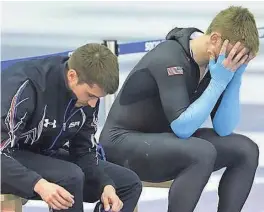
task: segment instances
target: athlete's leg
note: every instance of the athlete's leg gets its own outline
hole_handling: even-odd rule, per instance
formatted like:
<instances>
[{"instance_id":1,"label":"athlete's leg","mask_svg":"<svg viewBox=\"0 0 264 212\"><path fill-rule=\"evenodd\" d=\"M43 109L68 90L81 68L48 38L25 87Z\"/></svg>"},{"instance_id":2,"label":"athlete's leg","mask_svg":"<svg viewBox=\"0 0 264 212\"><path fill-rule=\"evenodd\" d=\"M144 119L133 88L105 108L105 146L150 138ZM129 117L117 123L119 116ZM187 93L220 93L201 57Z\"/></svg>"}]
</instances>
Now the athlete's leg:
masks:
<instances>
[{"instance_id":1,"label":"athlete's leg","mask_svg":"<svg viewBox=\"0 0 264 212\"><path fill-rule=\"evenodd\" d=\"M196 138L192 138L185 140L181 140L171 133L149 134L132 132L130 133L125 133L121 140L115 143L111 142L104 145L107 159L113 162L127 167L135 171L143 181L156 182L161 182L169 180L174 180L169 193L169 212L192 212L194 209L200 197L201 193L209 178L213 170L216 156L216 151L210 143L202 139Z\"/></svg>"},{"instance_id":2,"label":"athlete's leg","mask_svg":"<svg viewBox=\"0 0 264 212\"><path fill-rule=\"evenodd\" d=\"M123 212L133 212L135 207L136 206L142 190L142 185L140 180L138 176L132 171L124 167L105 161L99 160L99 166L103 167L105 172L113 181L115 185L117 195L120 198L124 205L122 211ZM84 202L95 202L101 199L101 193L100 188L98 182L90 181L86 179L84 185L83 196ZM60 149L54 157L59 158L65 160L70 160L68 152L64 150ZM83 170L85 175L92 174Z\"/></svg>"},{"instance_id":3,"label":"athlete's leg","mask_svg":"<svg viewBox=\"0 0 264 212\"><path fill-rule=\"evenodd\" d=\"M33 170L39 174L45 179L50 182L55 183L61 186L71 193L74 197L74 202L73 207L62 211L73 212L83 212L83 192L84 174L81 169L76 165L72 163L65 161L38 154L33 153L28 151L18 150L12 153L12 157L14 158L23 165L29 169ZM36 193L36 196L31 196L24 192L20 194L17 189L10 185L6 185L2 181L2 189L1 187L3 193L9 193L17 195L24 198L31 199L31 198L36 199L41 199Z\"/></svg>"},{"instance_id":4,"label":"athlete's leg","mask_svg":"<svg viewBox=\"0 0 264 212\"><path fill-rule=\"evenodd\" d=\"M258 164L258 159L259 153L258 146L251 140L243 135L233 134L229 136L221 137L216 134L213 129L207 129L201 129L196 132L195 136L206 140L212 143L217 151L217 157L215 165L215 170L225 167L227 167L224 173L220 182L218 194L219 196L219 201L218 212L240 212L248 196L252 186L255 174Z\"/></svg>"},{"instance_id":5,"label":"athlete's leg","mask_svg":"<svg viewBox=\"0 0 264 212\"><path fill-rule=\"evenodd\" d=\"M116 192L119 198L120 198L124 205L122 211L123 212L133 212L136 206L142 190L142 185L140 180L138 176L132 171L124 167L119 166L106 161L99 160L99 165L104 167L104 170L107 175L112 179L115 184L116 190ZM87 202L94 202L100 200L101 194L100 194L98 186L93 182L85 181L84 190L84 201Z\"/></svg>"}]
</instances>

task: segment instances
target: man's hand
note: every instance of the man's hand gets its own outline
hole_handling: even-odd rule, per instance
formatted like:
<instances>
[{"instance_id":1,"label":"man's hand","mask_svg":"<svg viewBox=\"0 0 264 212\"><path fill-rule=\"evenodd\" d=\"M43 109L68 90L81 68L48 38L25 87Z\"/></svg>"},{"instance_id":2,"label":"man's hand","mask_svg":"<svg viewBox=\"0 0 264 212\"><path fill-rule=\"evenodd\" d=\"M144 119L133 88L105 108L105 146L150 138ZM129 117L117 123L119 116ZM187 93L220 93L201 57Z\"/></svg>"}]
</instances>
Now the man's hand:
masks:
<instances>
[{"instance_id":1,"label":"man's hand","mask_svg":"<svg viewBox=\"0 0 264 212\"><path fill-rule=\"evenodd\" d=\"M247 59L244 64L241 65L237 70L235 74L236 75L242 75L245 71L248 64L251 60L255 58L256 55L252 53L250 53Z\"/></svg>"},{"instance_id":2,"label":"man's hand","mask_svg":"<svg viewBox=\"0 0 264 212\"><path fill-rule=\"evenodd\" d=\"M212 51L209 50L208 52L210 56L209 67L212 79L213 79L221 85L225 87L227 86L227 85L231 80L233 76L235 71L243 64L245 63L248 58L247 51L246 47L239 51L238 50L241 44L240 42L237 42L234 46L226 58L226 54L227 48L229 41L225 40L223 44L218 58L216 62L215 60L215 56Z\"/></svg>"},{"instance_id":3,"label":"man's hand","mask_svg":"<svg viewBox=\"0 0 264 212\"><path fill-rule=\"evenodd\" d=\"M72 195L66 190L62 187L53 183L51 183L43 179L40 179L36 184L34 188L34 191L39 194L42 199L52 208L58 210L71 208L74 203L74 199L73 201L74 196Z\"/></svg>"},{"instance_id":4,"label":"man's hand","mask_svg":"<svg viewBox=\"0 0 264 212\"><path fill-rule=\"evenodd\" d=\"M108 185L104 187L104 190L101 197L101 200L104 206L104 210L106 211L110 211L111 208L111 212L118 212L123 208L123 204L122 202L116 194L116 192L113 186L109 185Z\"/></svg>"},{"instance_id":5,"label":"man's hand","mask_svg":"<svg viewBox=\"0 0 264 212\"><path fill-rule=\"evenodd\" d=\"M247 48L244 48L239 51L238 51L241 44L240 42L237 42L233 47L226 58L225 58L227 47L229 43L229 41L227 40L225 40L222 46L219 57L222 57L223 61L222 62L223 66L229 70L234 72L243 64L247 61L248 57L248 52Z\"/></svg>"}]
</instances>

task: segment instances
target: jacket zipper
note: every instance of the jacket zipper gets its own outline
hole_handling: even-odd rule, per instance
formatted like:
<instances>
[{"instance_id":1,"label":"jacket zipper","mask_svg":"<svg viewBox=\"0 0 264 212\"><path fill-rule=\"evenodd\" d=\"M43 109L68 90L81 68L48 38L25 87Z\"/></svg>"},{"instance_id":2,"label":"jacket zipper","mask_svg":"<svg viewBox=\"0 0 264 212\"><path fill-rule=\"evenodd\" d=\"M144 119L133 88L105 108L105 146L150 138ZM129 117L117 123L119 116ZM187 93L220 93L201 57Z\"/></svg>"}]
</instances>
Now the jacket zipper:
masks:
<instances>
[{"instance_id":1,"label":"jacket zipper","mask_svg":"<svg viewBox=\"0 0 264 212\"><path fill-rule=\"evenodd\" d=\"M57 141L64 131L66 131L67 122L71 119L71 117L75 115L81 108L80 108L71 114L67 119L66 121L66 119L69 108L72 103L73 99L71 99L67 106L67 107L64 114L63 124L61 129L59 133L56 137L52 144L48 149L49 150L51 150L53 148Z\"/></svg>"}]
</instances>

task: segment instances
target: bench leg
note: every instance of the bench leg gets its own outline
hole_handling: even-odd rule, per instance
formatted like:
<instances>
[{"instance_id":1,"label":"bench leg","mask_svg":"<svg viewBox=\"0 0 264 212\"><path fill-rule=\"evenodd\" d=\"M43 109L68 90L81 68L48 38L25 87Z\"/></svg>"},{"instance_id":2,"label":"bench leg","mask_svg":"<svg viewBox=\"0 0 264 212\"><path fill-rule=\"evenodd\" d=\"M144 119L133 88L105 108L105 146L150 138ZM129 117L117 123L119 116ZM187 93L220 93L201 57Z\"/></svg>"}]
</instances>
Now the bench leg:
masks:
<instances>
[{"instance_id":1,"label":"bench leg","mask_svg":"<svg viewBox=\"0 0 264 212\"><path fill-rule=\"evenodd\" d=\"M22 203L19 197L18 199L14 200L8 200L1 202L1 212L22 212Z\"/></svg>"}]
</instances>

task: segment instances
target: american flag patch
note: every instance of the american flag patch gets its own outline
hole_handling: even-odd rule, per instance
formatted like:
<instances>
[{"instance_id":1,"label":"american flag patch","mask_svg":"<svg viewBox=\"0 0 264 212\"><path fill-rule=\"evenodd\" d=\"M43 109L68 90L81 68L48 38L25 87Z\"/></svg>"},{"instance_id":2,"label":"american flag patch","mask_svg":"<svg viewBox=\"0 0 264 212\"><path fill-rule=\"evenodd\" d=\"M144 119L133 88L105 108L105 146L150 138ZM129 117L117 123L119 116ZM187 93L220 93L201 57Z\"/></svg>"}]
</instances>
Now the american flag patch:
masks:
<instances>
[{"instance_id":1,"label":"american flag patch","mask_svg":"<svg viewBox=\"0 0 264 212\"><path fill-rule=\"evenodd\" d=\"M171 67L167 68L167 70L168 76L179 75L179 74L182 75L183 73L183 68L178 66L179 67L174 66L176 67Z\"/></svg>"}]
</instances>

